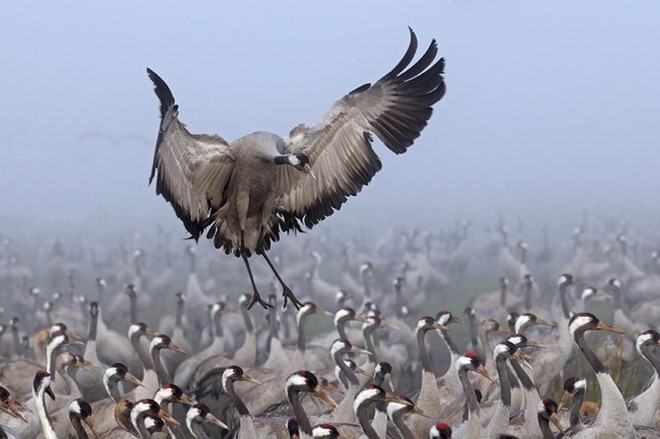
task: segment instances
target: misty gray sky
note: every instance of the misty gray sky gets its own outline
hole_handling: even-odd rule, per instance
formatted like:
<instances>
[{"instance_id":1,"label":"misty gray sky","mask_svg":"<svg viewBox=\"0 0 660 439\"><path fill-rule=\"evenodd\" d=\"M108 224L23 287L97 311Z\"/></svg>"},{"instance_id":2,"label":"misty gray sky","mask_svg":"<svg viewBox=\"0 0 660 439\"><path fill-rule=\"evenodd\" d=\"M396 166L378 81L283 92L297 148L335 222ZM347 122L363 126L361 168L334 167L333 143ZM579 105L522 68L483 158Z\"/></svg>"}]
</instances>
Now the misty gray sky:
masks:
<instances>
[{"instance_id":1,"label":"misty gray sky","mask_svg":"<svg viewBox=\"0 0 660 439\"><path fill-rule=\"evenodd\" d=\"M168 82L180 106L180 117L194 133L216 133L230 140L260 129L284 135L299 122L313 123L335 100L361 84L376 80L396 64L408 46L408 25L416 31L422 51L434 37L446 62L447 95L436 106L428 127L407 154L397 157L377 142L376 150L385 165L370 185L335 216L356 215L373 207L384 215L412 216L415 210L453 218L479 212L552 210L577 217L584 207L619 212L656 205L660 179L660 56L660 3L604 1L345 1L235 2L114 1L101 3L40 1L4 3L0 21L1 78L0 83L0 216L41 215L51 219L80 218L101 212L154 217L154 221L177 224L173 211L147 184L159 120L157 99L144 70L150 66Z\"/></svg>"}]
</instances>

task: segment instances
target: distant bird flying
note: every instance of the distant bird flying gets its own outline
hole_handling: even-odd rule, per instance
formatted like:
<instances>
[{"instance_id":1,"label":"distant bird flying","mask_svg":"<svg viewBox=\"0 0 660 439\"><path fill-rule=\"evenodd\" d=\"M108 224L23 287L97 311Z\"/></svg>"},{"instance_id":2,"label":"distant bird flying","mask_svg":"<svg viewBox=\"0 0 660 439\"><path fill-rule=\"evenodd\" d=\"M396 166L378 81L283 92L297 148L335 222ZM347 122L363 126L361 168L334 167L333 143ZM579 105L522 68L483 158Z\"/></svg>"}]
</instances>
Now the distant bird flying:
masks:
<instances>
[{"instance_id":1,"label":"distant bird flying","mask_svg":"<svg viewBox=\"0 0 660 439\"><path fill-rule=\"evenodd\" d=\"M249 308L259 302L264 308L271 306L259 295L248 260L252 254L262 255L283 287L284 307L289 299L298 308L302 305L282 279L266 254L272 242L278 241L280 232L302 231L302 226L312 227L339 209L349 196L356 195L382 167L381 163L371 146L373 133L391 150L398 154L404 153L420 134L432 113L432 106L443 97L445 90L443 75L444 59L436 60L437 46L434 39L426 51L414 64L410 65L417 50L417 37L410 29L410 44L401 61L388 73L375 83L362 85L339 100L312 126L298 125L284 138L268 132L256 132L229 143L217 135L191 134L178 119L178 107L168 86L154 71L146 69L160 101L161 121L149 183L156 177L156 191L170 203L192 238L197 241L206 228L206 237L213 240L215 247L242 258L248 272L254 293Z\"/></svg>"}]
</instances>

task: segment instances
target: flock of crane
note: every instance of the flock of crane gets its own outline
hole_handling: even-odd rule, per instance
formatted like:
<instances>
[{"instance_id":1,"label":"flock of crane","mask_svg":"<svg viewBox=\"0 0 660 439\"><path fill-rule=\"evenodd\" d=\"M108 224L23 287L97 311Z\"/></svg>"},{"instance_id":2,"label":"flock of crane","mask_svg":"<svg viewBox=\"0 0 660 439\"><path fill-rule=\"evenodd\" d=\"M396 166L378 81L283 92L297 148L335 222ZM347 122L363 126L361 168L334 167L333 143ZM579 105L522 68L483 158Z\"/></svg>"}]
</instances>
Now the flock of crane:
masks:
<instances>
[{"instance_id":1,"label":"flock of crane","mask_svg":"<svg viewBox=\"0 0 660 439\"><path fill-rule=\"evenodd\" d=\"M479 234L468 220L449 230L388 229L373 237L375 227L350 241L342 229L336 239L296 239L296 245L278 243L280 234L314 227L367 185L382 165L371 146L373 133L393 152L403 154L420 134L445 91L443 63L434 40L416 62L417 40L411 29L409 47L400 62L377 82L360 86L340 99L313 126L297 125L286 138L259 131L229 143L219 136L191 134L179 120L179 108L165 80L148 68L160 105L161 120L150 178L195 241L205 232L214 246L243 260L252 290L243 294L248 279L210 252L198 256L206 247L185 247L190 269L182 268L183 249L164 233L137 237L126 246L57 242L50 248L28 249L15 237L3 236L0 243L0 292L10 317L0 328L0 437L23 438L223 437L254 438L554 438L660 438L660 361L658 356L660 309L660 262L654 240L631 240L636 231L626 224L576 228L569 243L551 244L547 232L533 260L525 240L513 244L503 224ZM481 295L470 278L476 275L499 288ZM247 262L254 254L263 257L270 269L265 274ZM469 328L469 337L461 337L455 329L462 322ZM601 395L595 399L586 389L597 385ZM587 337L598 330L611 337ZM586 361L593 374L576 366Z\"/></svg>"},{"instance_id":2,"label":"flock of crane","mask_svg":"<svg viewBox=\"0 0 660 439\"><path fill-rule=\"evenodd\" d=\"M187 246L163 233L140 233L131 238L136 250L58 242L30 250L8 237L2 238L0 282L3 295L0 379L2 437L228 437L251 438L328 437L409 438L442 437L561 437L660 437L660 366L658 326L660 319L660 263L650 241L635 241L630 226L608 224L598 231L583 227L553 246L548 239L513 243L505 226L482 229L465 222L444 230L392 228L373 236L361 233L347 244L343 235L310 234L281 242L272 253L304 306L247 310L251 295L237 293L249 286L244 276L209 246ZM255 282L270 289L269 300L275 305L279 283L270 271L254 271ZM485 276L494 291L479 294L476 277ZM45 263L32 265L23 256L38 254ZM611 336L590 337L592 331L606 332Z\"/></svg>"}]
</instances>

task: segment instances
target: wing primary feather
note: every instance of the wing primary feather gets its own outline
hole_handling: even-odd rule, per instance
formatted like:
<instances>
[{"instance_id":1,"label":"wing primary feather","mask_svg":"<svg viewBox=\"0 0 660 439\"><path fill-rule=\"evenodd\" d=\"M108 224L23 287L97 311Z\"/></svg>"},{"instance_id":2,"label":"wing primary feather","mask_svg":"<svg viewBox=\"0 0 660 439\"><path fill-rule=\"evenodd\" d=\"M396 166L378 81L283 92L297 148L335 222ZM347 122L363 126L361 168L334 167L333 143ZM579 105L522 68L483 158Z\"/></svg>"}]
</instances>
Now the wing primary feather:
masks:
<instances>
[{"instance_id":1,"label":"wing primary feather","mask_svg":"<svg viewBox=\"0 0 660 439\"><path fill-rule=\"evenodd\" d=\"M392 70L385 75L382 79L388 79L396 76L407 66L408 66L417 50L418 43L417 38L413 30L409 27L410 35L410 43L408 48L402 59L399 62Z\"/></svg>"},{"instance_id":2,"label":"wing primary feather","mask_svg":"<svg viewBox=\"0 0 660 439\"><path fill-rule=\"evenodd\" d=\"M436 41L433 39L429 47L422 57L413 65L407 70L399 75L397 79L402 82L404 82L410 79L415 77L424 71L431 63L434 60L438 50Z\"/></svg>"}]
</instances>

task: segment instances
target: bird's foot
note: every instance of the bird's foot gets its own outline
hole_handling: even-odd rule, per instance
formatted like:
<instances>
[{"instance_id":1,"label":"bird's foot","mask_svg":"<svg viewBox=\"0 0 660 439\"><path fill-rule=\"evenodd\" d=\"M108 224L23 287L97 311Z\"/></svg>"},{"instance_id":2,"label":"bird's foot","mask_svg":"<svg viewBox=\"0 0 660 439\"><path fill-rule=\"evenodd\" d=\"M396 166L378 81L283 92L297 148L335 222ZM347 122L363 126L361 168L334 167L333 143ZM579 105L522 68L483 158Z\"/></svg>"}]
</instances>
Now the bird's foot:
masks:
<instances>
[{"instance_id":1,"label":"bird's foot","mask_svg":"<svg viewBox=\"0 0 660 439\"><path fill-rule=\"evenodd\" d=\"M287 301L290 299L296 310L298 310L304 305L297 298L292 291L288 286L284 285L283 292L283 296L284 300L283 304L283 308L286 308L287 304Z\"/></svg>"},{"instance_id":2,"label":"bird's foot","mask_svg":"<svg viewBox=\"0 0 660 439\"><path fill-rule=\"evenodd\" d=\"M272 305L262 299L259 293L255 290L251 300L247 308L249 310L257 303L258 303L265 309L272 308Z\"/></svg>"}]
</instances>

